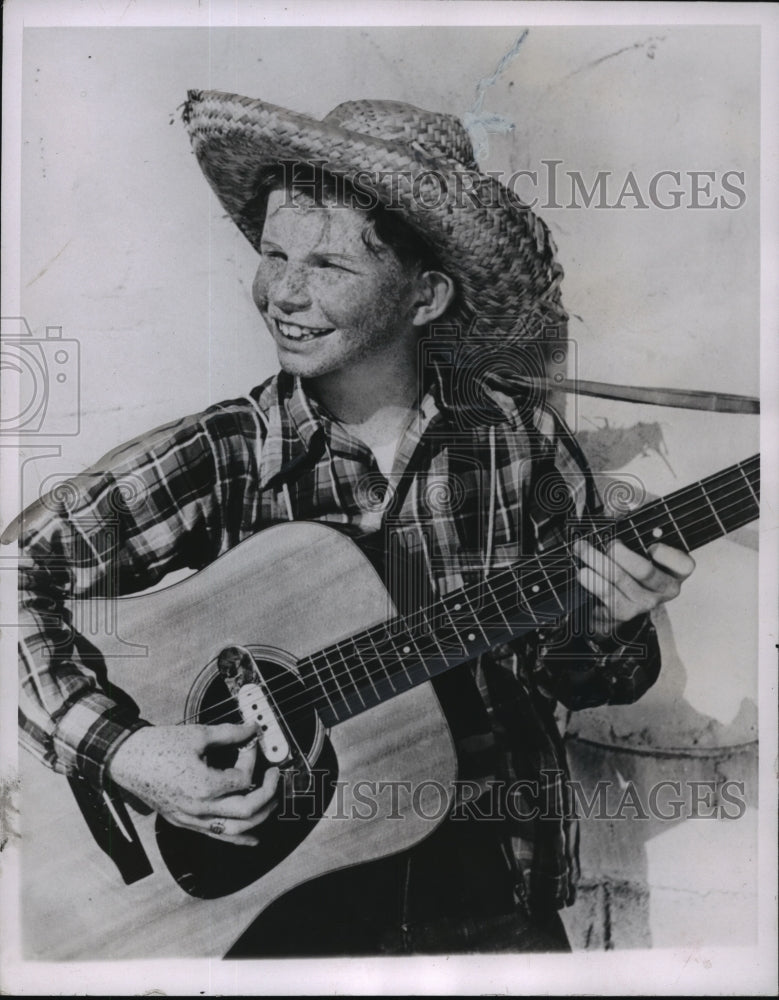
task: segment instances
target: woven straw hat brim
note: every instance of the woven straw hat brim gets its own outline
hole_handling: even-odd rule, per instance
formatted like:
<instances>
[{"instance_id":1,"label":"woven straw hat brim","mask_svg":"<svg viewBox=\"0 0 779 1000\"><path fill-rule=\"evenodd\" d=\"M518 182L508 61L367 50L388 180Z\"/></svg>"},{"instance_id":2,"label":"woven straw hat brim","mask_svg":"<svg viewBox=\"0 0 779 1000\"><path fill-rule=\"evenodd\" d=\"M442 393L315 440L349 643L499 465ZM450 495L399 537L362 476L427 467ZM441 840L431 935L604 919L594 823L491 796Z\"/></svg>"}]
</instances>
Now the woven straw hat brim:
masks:
<instances>
[{"instance_id":1,"label":"woven straw hat brim","mask_svg":"<svg viewBox=\"0 0 779 1000\"><path fill-rule=\"evenodd\" d=\"M199 164L223 206L253 246L259 250L261 223L246 207L256 199L259 171L282 160L315 163L335 175L354 182L400 212L436 252L442 266L456 279L464 306L462 319L476 319L480 336L495 333L524 339L538 337L546 325L563 323L566 317L559 298L562 273L547 226L500 181L450 156L428 153L419 143L410 144L369 135L250 98L214 91L190 91L183 116Z\"/></svg>"}]
</instances>

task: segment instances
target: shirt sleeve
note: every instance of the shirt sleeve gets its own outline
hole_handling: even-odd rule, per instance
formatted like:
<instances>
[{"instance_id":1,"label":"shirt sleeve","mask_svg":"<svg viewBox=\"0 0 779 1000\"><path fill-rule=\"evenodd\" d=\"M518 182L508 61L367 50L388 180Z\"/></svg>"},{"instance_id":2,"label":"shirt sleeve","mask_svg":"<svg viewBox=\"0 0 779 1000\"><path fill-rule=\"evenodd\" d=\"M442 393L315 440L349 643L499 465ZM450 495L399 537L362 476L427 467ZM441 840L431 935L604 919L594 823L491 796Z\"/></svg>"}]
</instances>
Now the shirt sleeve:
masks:
<instances>
[{"instance_id":1,"label":"shirt sleeve","mask_svg":"<svg viewBox=\"0 0 779 1000\"><path fill-rule=\"evenodd\" d=\"M134 593L155 585L169 572L183 568L200 569L236 541L241 532L241 495L255 467L256 455L230 414L206 412L165 426L110 453L88 471L61 483L22 514L19 540L20 638L20 741L46 765L62 773L80 773L99 788L103 783L106 765L122 741L145 724L132 700L109 686L99 664L83 655L87 644L77 628L72 602Z\"/></svg>"},{"instance_id":2,"label":"shirt sleeve","mask_svg":"<svg viewBox=\"0 0 779 1000\"><path fill-rule=\"evenodd\" d=\"M568 633L565 623L552 630L541 630L534 669L536 685L548 695L574 711L606 704L628 704L636 701L653 685L659 676L661 660L656 631L649 615L641 615L617 629L614 635L604 638L594 638Z\"/></svg>"},{"instance_id":3,"label":"shirt sleeve","mask_svg":"<svg viewBox=\"0 0 779 1000\"><path fill-rule=\"evenodd\" d=\"M534 643L531 668L536 686L546 695L575 710L606 704L625 704L635 702L656 682L662 662L656 631L648 613L623 623L608 637L597 636L588 625L588 603L553 626L540 630ZM542 553L571 541L571 529L585 522L598 524L608 519L586 459L569 430L553 412L546 411L538 420L542 430L528 500L528 531L533 534L536 551Z\"/></svg>"}]
</instances>

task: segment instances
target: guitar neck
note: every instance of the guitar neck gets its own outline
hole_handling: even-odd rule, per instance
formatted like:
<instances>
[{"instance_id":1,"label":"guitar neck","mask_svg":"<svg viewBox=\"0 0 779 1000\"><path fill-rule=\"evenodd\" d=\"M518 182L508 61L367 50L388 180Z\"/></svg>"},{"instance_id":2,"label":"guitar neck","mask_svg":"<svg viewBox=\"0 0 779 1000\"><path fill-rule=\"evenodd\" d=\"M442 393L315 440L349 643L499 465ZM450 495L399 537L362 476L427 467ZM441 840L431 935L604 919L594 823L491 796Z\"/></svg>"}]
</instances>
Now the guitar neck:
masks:
<instances>
[{"instance_id":1,"label":"guitar neck","mask_svg":"<svg viewBox=\"0 0 779 1000\"><path fill-rule=\"evenodd\" d=\"M569 542L543 555L530 557L511 567L498 570L476 584L459 589L408 616L399 616L352 636L301 661L299 668L326 725L337 724L500 644L541 627L554 624L589 598L576 581L577 562L570 548L576 538L585 538L601 549L613 539L619 539L630 548L647 555L652 545L661 542L688 552L725 535L759 517L759 456L755 456L666 496L617 521L586 519L578 524Z\"/></svg>"}]
</instances>

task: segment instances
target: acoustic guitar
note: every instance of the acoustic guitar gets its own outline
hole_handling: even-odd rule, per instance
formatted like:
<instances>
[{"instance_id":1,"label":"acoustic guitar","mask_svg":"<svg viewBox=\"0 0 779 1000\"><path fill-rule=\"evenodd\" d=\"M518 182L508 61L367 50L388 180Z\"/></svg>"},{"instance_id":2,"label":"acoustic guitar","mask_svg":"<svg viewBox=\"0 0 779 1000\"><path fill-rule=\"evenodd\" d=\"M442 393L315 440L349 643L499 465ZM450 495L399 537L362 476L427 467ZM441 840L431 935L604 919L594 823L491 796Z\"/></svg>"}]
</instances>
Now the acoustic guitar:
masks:
<instances>
[{"instance_id":1,"label":"acoustic guitar","mask_svg":"<svg viewBox=\"0 0 779 1000\"><path fill-rule=\"evenodd\" d=\"M575 562L567 546L494 570L488 578L449 594L410 616L398 616L378 575L362 551L338 530L316 523L298 522L269 528L237 546L197 574L164 590L112 600L91 600L73 608L86 662L137 703L144 718L156 724L253 720L257 725L261 768L276 763L282 770L282 803L259 829L258 847L239 847L171 826L160 818L91 791L108 825L86 812L96 838L91 837L65 780L22 754L22 942L25 959L53 960L223 956L254 918L283 893L322 874L391 854L419 842L443 820L456 778L455 749L430 679L499 644L562 618L587 600L575 581ZM689 552L759 517L759 462L756 456L655 501L614 523L585 526L584 535L600 546L615 537L642 554L659 540ZM213 758L215 768L234 762Z\"/></svg>"}]
</instances>

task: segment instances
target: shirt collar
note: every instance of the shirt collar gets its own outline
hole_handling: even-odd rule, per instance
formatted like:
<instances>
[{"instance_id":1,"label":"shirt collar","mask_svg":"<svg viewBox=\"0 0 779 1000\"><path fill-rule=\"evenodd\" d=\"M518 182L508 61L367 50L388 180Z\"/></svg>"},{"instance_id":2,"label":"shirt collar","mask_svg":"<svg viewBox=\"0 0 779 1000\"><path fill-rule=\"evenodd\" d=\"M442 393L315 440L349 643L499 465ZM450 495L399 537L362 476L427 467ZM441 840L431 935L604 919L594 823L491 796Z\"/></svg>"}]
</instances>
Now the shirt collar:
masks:
<instances>
[{"instance_id":1,"label":"shirt collar","mask_svg":"<svg viewBox=\"0 0 779 1000\"><path fill-rule=\"evenodd\" d=\"M450 364L444 365L434 361L430 366L429 379L430 391L442 416L456 427L484 425L488 426L497 422L506 421L516 423L517 410L514 399L505 391L509 384L489 371L481 371L476 364L466 364L460 367Z\"/></svg>"},{"instance_id":2,"label":"shirt collar","mask_svg":"<svg viewBox=\"0 0 779 1000\"><path fill-rule=\"evenodd\" d=\"M347 435L315 401L307 396L300 377L281 371L271 383L268 410L268 429L261 456L259 472L260 488L266 488L275 477L286 476L309 455L323 450L326 438L335 449L352 452ZM452 398L452 374L435 366L428 389L416 409L416 418L410 421L399 447L397 465L404 466L420 439L431 427L453 422L457 425L456 413L462 417L463 407L454 405ZM494 405L491 416L506 419L516 418L515 405L511 397L489 389L487 408ZM485 417L485 400L479 406L473 406L473 416Z\"/></svg>"},{"instance_id":3,"label":"shirt collar","mask_svg":"<svg viewBox=\"0 0 779 1000\"><path fill-rule=\"evenodd\" d=\"M268 428L261 455L259 471L259 487L264 489L277 477L285 477L311 453L320 453L326 438L335 450L348 450L348 437L346 432L338 433L342 428L307 395L299 377L281 371L270 384L267 414ZM403 466L425 432L444 418L444 408L440 404L440 394L433 384L421 401L405 432L399 448L399 464Z\"/></svg>"},{"instance_id":4,"label":"shirt collar","mask_svg":"<svg viewBox=\"0 0 779 1000\"><path fill-rule=\"evenodd\" d=\"M260 488L265 488L274 478L287 474L312 451L323 434L322 424L305 393L300 378L281 371L272 381L267 414L268 426L261 457L259 470Z\"/></svg>"}]
</instances>

